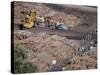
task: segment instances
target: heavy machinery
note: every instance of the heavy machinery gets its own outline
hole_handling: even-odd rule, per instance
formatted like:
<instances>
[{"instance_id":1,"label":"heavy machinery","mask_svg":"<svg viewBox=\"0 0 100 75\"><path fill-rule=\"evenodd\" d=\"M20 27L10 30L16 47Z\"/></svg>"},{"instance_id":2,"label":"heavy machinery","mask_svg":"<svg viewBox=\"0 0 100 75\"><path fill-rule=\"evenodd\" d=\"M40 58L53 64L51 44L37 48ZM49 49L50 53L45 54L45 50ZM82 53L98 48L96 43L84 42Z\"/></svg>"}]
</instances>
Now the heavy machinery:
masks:
<instances>
[{"instance_id":1,"label":"heavy machinery","mask_svg":"<svg viewBox=\"0 0 100 75\"><path fill-rule=\"evenodd\" d=\"M22 24L20 27L20 29L25 29L25 28L29 29L30 28L35 27L36 17L36 11L33 10L29 12L25 10L25 11L22 12L23 16L23 20L21 20Z\"/></svg>"},{"instance_id":2,"label":"heavy machinery","mask_svg":"<svg viewBox=\"0 0 100 75\"><path fill-rule=\"evenodd\" d=\"M58 24L57 24L56 28L59 30L65 31L68 30L68 27L65 26L64 23L60 23Z\"/></svg>"},{"instance_id":3,"label":"heavy machinery","mask_svg":"<svg viewBox=\"0 0 100 75\"><path fill-rule=\"evenodd\" d=\"M51 29L56 29L64 31L69 29L68 28L68 27L65 26L64 23L59 23L61 22L57 21L51 17L47 17L45 18L46 26L47 27Z\"/></svg>"},{"instance_id":4,"label":"heavy machinery","mask_svg":"<svg viewBox=\"0 0 100 75\"><path fill-rule=\"evenodd\" d=\"M23 12L22 10L23 20L21 20L22 24L21 26L20 24L20 29L23 30L24 29L28 29L33 28L37 26L50 28L50 29L54 29L63 30L63 31L69 29L63 24L65 23L60 23L53 18L55 17L49 16L45 17L37 16L37 14L35 10L30 11L24 10ZM41 25L42 25L43 26L41 26Z\"/></svg>"}]
</instances>

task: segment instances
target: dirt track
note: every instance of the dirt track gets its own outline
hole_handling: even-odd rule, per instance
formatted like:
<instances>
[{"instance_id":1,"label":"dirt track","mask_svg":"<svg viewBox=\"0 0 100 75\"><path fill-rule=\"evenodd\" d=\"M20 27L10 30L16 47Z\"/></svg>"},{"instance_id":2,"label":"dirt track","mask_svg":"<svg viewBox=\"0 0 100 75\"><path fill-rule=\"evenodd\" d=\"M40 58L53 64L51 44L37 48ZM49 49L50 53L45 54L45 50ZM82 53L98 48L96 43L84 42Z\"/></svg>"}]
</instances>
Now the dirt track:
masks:
<instances>
[{"instance_id":1,"label":"dirt track","mask_svg":"<svg viewBox=\"0 0 100 75\"><path fill-rule=\"evenodd\" d=\"M82 37L88 34L84 32L76 32L72 30L68 30L64 31L55 29L51 29L42 27L35 27L37 28L27 29L27 31L30 31L34 33L45 32L48 34L53 35L57 35L66 37L70 39L81 40L84 38ZM95 33L89 32L87 33L91 34L93 39L96 39L97 34ZM16 31L18 29L17 27Z\"/></svg>"}]
</instances>

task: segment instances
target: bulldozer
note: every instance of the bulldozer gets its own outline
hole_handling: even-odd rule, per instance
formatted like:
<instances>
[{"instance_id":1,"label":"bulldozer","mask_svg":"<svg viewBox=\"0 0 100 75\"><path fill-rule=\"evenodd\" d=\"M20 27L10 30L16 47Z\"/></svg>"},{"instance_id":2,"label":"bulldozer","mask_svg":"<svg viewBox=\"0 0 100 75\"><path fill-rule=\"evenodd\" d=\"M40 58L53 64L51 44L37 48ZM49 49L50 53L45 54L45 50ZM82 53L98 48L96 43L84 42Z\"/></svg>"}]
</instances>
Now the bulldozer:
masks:
<instances>
[{"instance_id":1,"label":"bulldozer","mask_svg":"<svg viewBox=\"0 0 100 75\"><path fill-rule=\"evenodd\" d=\"M20 27L20 29L27 29L34 28L35 27L36 17L36 11L33 10L28 12L28 11L25 10L21 12L23 15L23 20L21 20L22 24Z\"/></svg>"}]
</instances>

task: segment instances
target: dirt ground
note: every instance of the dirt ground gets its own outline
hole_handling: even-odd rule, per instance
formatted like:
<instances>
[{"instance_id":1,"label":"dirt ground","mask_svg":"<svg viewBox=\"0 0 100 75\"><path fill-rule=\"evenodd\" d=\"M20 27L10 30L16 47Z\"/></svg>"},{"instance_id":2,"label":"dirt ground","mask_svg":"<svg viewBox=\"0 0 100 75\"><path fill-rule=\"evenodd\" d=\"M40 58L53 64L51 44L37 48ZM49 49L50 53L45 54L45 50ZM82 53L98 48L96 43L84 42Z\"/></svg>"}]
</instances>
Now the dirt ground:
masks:
<instances>
[{"instance_id":1,"label":"dirt ground","mask_svg":"<svg viewBox=\"0 0 100 75\"><path fill-rule=\"evenodd\" d=\"M97 35L97 13L91 9L96 9L96 7L89 7L91 12L87 12L90 10L82 10L81 7L76 8L72 8L72 6L68 5L57 5L51 4L51 5L43 3L35 3L19 2L15 2L14 5L14 33L13 31L14 37L14 47L19 46L19 45L25 49L27 50L27 54L28 56L26 60L29 62L34 63L38 68L40 73L41 72L56 71L63 70L61 71L68 70L78 70L89 69L93 69L97 68L97 46L93 47L89 50L81 54L78 54L77 51L81 46L82 40L83 42L82 37L83 33L88 32L92 34L95 39L98 37L96 37ZM43 28L39 27L31 29L24 30L20 30L18 27L18 24L22 23L19 21L24 17L21 15L21 11L25 9L27 10L31 10L35 9L37 12L38 16L52 16L58 20L61 20L62 18L62 22L64 22L66 26L67 26L71 29L68 31L62 31L54 29ZM56 64L52 64L53 60L56 60ZM88 6L83 6L84 8Z\"/></svg>"}]
</instances>

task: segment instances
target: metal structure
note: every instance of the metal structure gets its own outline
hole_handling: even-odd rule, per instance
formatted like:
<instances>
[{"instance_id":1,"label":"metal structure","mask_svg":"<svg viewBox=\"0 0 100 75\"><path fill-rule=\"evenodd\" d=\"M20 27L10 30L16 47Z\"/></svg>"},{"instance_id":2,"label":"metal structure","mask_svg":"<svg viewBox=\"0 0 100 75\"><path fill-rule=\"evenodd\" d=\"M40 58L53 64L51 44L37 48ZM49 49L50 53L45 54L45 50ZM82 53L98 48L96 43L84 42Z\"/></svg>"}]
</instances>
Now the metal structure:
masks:
<instances>
[{"instance_id":1,"label":"metal structure","mask_svg":"<svg viewBox=\"0 0 100 75\"><path fill-rule=\"evenodd\" d=\"M83 41L82 39L81 47L79 49L80 52L85 52L89 50L90 50L91 44L92 40L93 42L92 35L91 34L87 32L88 33L83 33Z\"/></svg>"}]
</instances>

